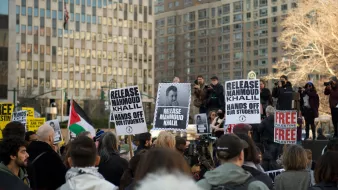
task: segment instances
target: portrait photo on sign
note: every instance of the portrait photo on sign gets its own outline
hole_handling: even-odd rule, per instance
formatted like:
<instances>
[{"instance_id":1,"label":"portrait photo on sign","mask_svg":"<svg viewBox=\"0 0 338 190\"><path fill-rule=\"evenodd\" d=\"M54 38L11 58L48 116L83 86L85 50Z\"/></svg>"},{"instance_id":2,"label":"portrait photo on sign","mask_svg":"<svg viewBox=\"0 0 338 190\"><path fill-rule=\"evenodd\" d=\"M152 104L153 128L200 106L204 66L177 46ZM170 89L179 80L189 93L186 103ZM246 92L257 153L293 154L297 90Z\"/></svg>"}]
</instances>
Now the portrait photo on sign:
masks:
<instances>
[{"instance_id":1,"label":"portrait photo on sign","mask_svg":"<svg viewBox=\"0 0 338 190\"><path fill-rule=\"evenodd\" d=\"M158 98L158 105L161 106L171 106L188 107L190 100L190 89L191 88L187 89L187 86L182 83L160 83L158 92L160 96Z\"/></svg>"},{"instance_id":2,"label":"portrait photo on sign","mask_svg":"<svg viewBox=\"0 0 338 190\"><path fill-rule=\"evenodd\" d=\"M206 114L197 114L194 116L194 120L196 125L197 133L200 134L206 134L210 132L208 123L207 116Z\"/></svg>"},{"instance_id":3,"label":"portrait photo on sign","mask_svg":"<svg viewBox=\"0 0 338 190\"><path fill-rule=\"evenodd\" d=\"M160 83L158 89L156 105L154 119L154 129L175 130L185 130L188 124L188 119L190 107L191 89L191 83Z\"/></svg>"},{"instance_id":4,"label":"portrait photo on sign","mask_svg":"<svg viewBox=\"0 0 338 190\"><path fill-rule=\"evenodd\" d=\"M59 123L59 121L57 120L49 120L51 121L47 121L46 124L50 125L54 130L54 143L58 143L62 141L62 136L61 129Z\"/></svg>"}]
</instances>

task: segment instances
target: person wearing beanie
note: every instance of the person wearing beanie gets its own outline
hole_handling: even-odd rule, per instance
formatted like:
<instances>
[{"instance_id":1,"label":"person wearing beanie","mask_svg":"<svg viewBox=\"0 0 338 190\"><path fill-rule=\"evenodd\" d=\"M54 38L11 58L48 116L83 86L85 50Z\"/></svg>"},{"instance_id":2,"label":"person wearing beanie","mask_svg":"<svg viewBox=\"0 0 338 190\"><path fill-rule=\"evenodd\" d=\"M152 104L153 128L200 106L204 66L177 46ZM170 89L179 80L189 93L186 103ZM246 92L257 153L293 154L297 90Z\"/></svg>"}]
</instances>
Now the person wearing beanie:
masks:
<instances>
[{"instance_id":1,"label":"person wearing beanie","mask_svg":"<svg viewBox=\"0 0 338 190\"><path fill-rule=\"evenodd\" d=\"M338 94L337 81L338 83L337 77L334 76L330 78L329 85L328 84L325 88L324 94L329 96L329 102L331 110L331 114L332 122L334 126L334 137L338 137L338 99Z\"/></svg>"}]
</instances>

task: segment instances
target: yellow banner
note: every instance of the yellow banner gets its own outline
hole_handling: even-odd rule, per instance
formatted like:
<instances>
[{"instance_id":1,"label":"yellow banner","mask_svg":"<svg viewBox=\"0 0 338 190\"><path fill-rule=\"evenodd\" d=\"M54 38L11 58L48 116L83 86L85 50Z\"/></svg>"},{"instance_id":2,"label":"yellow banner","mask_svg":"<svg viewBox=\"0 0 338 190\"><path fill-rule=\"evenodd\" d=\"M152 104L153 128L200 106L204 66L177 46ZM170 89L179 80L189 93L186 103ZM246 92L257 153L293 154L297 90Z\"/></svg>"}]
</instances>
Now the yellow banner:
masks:
<instances>
[{"instance_id":1,"label":"yellow banner","mask_svg":"<svg viewBox=\"0 0 338 190\"><path fill-rule=\"evenodd\" d=\"M22 107L22 110L26 110L27 112L27 118L34 118L34 108L30 107Z\"/></svg>"},{"instance_id":2,"label":"yellow banner","mask_svg":"<svg viewBox=\"0 0 338 190\"><path fill-rule=\"evenodd\" d=\"M14 107L14 104L10 103L0 103L0 139L2 139L2 131L9 122L11 122L12 115Z\"/></svg>"},{"instance_id":3,"label":"yellow banner","mask_svg":"<svg viewBox=\"0 0 338 190\"><path fill-rule=\"evenodd\" d=\"M26 122L27 131L32 131L36 132L40 126L42 126L45 122L45 118L28 118L27 116L27 124Z\"/></svg>"}]
</instances>

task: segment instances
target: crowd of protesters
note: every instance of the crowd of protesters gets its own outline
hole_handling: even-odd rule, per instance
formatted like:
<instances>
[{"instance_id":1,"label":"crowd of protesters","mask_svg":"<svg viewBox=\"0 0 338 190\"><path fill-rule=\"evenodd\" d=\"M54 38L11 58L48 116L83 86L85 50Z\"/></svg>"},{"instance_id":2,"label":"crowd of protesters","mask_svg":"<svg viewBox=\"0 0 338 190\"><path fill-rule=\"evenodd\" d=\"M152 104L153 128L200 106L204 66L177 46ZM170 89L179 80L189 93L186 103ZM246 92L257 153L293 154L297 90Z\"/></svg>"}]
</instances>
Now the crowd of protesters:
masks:
<instances>
[{"instance_id":1,"label":"crowd of protesters","mask_svg":"<svg viewBox=\"0 0 338 190\"><path fill-rule=\"evenodd\" d=\"M194 104L201 113L208 113L210 127L215 140L207 151L211 154L213 165L198 178L194 177L197 171L201 170L203 159L197 158L198 164L191 165L189 141L184 137L179 137L168 131L161 131L155 140L149 132L136 135L133 139L133 146L131 150L127 144L123 144L114 133L101 131L94 137L88 132L83 132L60 148L54 144L54 129L46 124L40 126L36 132L25 132L25 126L18 122L10 122L2 131L3 138L0 144L0 189L9 190L33 189L40 190L93 190L97 189L108 190L118 189L123 190L185 190L189 189L200 190L270 190L338 190L338 139L331 139L319 160L313 160L311 150L305 149L299 145L282 145L274 143L274 114L276 109L282 110L292 110L292 85L286 76L282 76L271 93L265 86L264 82L260 83L261 91L262 123L257 125L238 124L233 127L233 134L225 134L224 123L226 119L225 114L224 90L217 77L212 77L210 86L206 84L202 76L198 76L194 88ZM315 134L314 119L318 115L318 97L315 87L309 82L300 91L302 102L301 108L306 122L306 138L309 138L309 129ZM273 179L265 172L280 169L284 170ZM326 90L326 94L335 94L333 85ZM279 98L275 109L272 105L272 97ZM319 130L318 138L324 136ZM133 158L129 156L130 152L134 152ZM180 82L179 78L175 78L174 82ZM334 97L330 98L330 102L334 101ZM334 114L336 108L332 108Z\"/></svg>"}]
</instances>

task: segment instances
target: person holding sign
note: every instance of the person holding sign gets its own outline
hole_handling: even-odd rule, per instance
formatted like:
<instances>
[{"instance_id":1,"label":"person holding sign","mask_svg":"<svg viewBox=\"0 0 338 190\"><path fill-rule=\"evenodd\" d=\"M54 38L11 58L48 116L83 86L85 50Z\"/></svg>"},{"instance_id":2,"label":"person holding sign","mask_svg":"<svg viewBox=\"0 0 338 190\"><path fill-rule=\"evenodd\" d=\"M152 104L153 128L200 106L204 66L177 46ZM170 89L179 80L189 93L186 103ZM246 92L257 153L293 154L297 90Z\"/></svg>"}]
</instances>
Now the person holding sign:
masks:
<instances>
[{"instance_id":1,"label":"person holding sign","mask_svg":"<svg viewBox=\"0 0 338 190\"><path fill-rule=\"evenodd\" d=\"M276 107L279 110L292 110L292 106L293 94L292 84L288 81L288 77L284 75L282 75L279 81L275 83L275 86L273 90L272 95L274 98L278 98L277 104Z\"/></svg>"}]
</instances>

